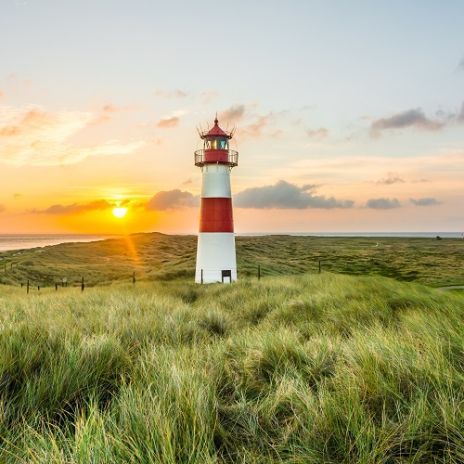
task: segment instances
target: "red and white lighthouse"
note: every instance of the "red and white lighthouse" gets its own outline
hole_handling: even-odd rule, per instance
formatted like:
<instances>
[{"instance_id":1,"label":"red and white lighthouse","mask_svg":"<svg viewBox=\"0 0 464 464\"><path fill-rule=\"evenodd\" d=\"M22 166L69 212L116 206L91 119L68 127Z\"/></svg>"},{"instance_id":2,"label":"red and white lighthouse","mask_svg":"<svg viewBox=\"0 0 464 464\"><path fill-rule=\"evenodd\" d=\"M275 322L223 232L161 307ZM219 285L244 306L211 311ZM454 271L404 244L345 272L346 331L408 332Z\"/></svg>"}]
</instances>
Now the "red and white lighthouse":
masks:
<instances>
[{"instance_id":1,"label":"red and white lighthouse","mask_svg":"<svg viewBox=\"0 0 464 464\"><path fill-rule=\"evenodd\" d=\"M232 137L233 133L224 131L219 127L217 117L213 126L209 131L199 133L203 143L203 149L195 151L195 165L202 169L202 185L200 223L198 239L195 283L231 282L237 280L237 273L232 202L231 196L230 173L233 167L238 165L238 152L229 148L229 142Z\"/></svg>"}]
</instances>

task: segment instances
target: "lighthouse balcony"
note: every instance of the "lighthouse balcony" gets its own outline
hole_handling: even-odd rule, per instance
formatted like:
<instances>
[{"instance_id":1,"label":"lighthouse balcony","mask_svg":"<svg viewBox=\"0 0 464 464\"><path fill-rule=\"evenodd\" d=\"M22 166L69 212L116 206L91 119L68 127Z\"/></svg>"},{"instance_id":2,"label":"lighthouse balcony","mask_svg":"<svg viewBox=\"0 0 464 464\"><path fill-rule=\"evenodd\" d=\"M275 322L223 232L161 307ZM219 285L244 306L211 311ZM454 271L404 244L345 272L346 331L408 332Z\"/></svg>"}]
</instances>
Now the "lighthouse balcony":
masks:
<instances>
[{"instance_id":1,"label":"lighthouse balcony","mask_svg":"<svg viewBox=\"0 0 464 464\"><path fill-rule=\"evenodd\" d=\"M234 150L214 149L201 149L194 152L195 165L201 167L207 164L220 164L227 165L231 167L234 167L238 165L238 152Z\"/></svg>"}]
</instances>

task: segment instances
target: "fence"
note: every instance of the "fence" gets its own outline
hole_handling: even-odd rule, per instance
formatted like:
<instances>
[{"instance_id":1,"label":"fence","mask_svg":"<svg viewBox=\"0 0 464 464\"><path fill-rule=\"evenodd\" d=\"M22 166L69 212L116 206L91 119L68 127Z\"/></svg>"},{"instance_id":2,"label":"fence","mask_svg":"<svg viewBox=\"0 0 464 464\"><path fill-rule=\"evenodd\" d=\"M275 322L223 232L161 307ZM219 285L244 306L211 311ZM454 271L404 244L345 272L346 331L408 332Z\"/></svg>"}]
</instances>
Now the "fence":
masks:
<instances>
[{"instance_id":1,"label":"fence","mask_svg":"<svg viewBox=\"0 0 464 464\"><path fill-rule=\"evenodd\" d=\"M71 281L66 278L56 281L52 284L48 283L48 285L43 283L34 282L32 279L28 279L24 282L20 282L20 287L25 289L28 295L33 288L40 292L41 289L48 288L53 288L54 286L56 292L61 288L66 288L70 287L75 288L80 288L82 293L87 287L94 287L98 285L98 283L90 284L86 281L84 275L78 280ZM248 272L245 274L252 277L254 274L259 282L263 276L263 272L265 269L261 264L257 264L256 269L256 274ZM136 273L135 271L126 277L134 286L137 281ZM322 273L322 263L325 261L320 259L317 262L317 273ZM201 279L200 283L203 284L203 268L200 272ZM231 276L227 275L228 279L231 283ZM228 281L223 277L222 282ZM117 282L122 282L122 279L118 279ZM13 267L13 263L11 263L11 270ZM101 281L100 285L104 286ZM6 271L6 264L5 266L5 273Z\"/></svg>"},{"instance_id":2,"label":"fence","mask_svg":"<svg viewBox=\"0 0 464 464\"><path fill-rule=\"evenodd\" d=\"M69 287L80 288L82 293L85 289L85 288L89 286L86 282L83 275L80 280L77 280L73 282L68 281L68 279L64 278L59 281L55 281L53 284L48 286L48 288L55 288L55 291L57 291L61 288L67 288L69 283ZM47 288L47 285L36 283L31 282L31 279L27 279L26 282L20 283L20 287L26 289L26 293L29 294L32 288L37 288L37 292L44 288ZM130 280L134 286L137 281L136 274L134 271L130 276ZM92 287L96 286L94 283Z\"/></svg>"}]
</instances>

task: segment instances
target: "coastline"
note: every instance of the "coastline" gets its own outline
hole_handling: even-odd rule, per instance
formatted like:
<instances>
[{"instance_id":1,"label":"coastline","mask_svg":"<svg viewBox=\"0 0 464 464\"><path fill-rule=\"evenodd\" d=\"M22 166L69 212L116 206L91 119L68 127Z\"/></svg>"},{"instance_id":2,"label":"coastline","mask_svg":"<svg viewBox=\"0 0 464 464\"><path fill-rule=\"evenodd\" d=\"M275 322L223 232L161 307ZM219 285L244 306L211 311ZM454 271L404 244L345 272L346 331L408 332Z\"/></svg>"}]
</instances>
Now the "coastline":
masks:
<instances>
[{"instance_id":1,"label":"coastline","mask_svg":"<svg viewBox=\"0 0 464 464\"><path fill-rule=\"evenodd\" d=\"M21 250L27 250L35 248L42 248L48 246L58 245L63 243L92 242L117 237L117 235L89 234L0 234L0 253Z\"/></svg>"}]
</instances>

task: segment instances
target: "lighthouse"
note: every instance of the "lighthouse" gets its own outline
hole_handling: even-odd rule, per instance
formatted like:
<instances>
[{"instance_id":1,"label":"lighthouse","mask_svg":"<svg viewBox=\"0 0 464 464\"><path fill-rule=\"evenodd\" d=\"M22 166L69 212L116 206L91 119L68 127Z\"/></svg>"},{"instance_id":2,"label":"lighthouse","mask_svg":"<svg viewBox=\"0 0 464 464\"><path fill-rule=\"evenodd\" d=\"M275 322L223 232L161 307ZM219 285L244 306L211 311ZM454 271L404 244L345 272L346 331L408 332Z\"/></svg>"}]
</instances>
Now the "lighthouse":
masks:
<instances>
[{"instance_id":1,"label":"lighthouse","mask_svg":"<svg viewBox=\"0 0 464 464\"><path fill-rule=\"evenodd\" d=\"M229 148L229 142L234 132L226 132L219 127L217 116L214 125L209 131L199 133L203 143L203 148L194 152L195 165L201 168L202 174L202 183L200 221L197 250L195 283L213 283L217 282L230 283L237 280L237 272L230 177L231 169L238 165L238 152Z\"/></svg>"}]
</instances>

